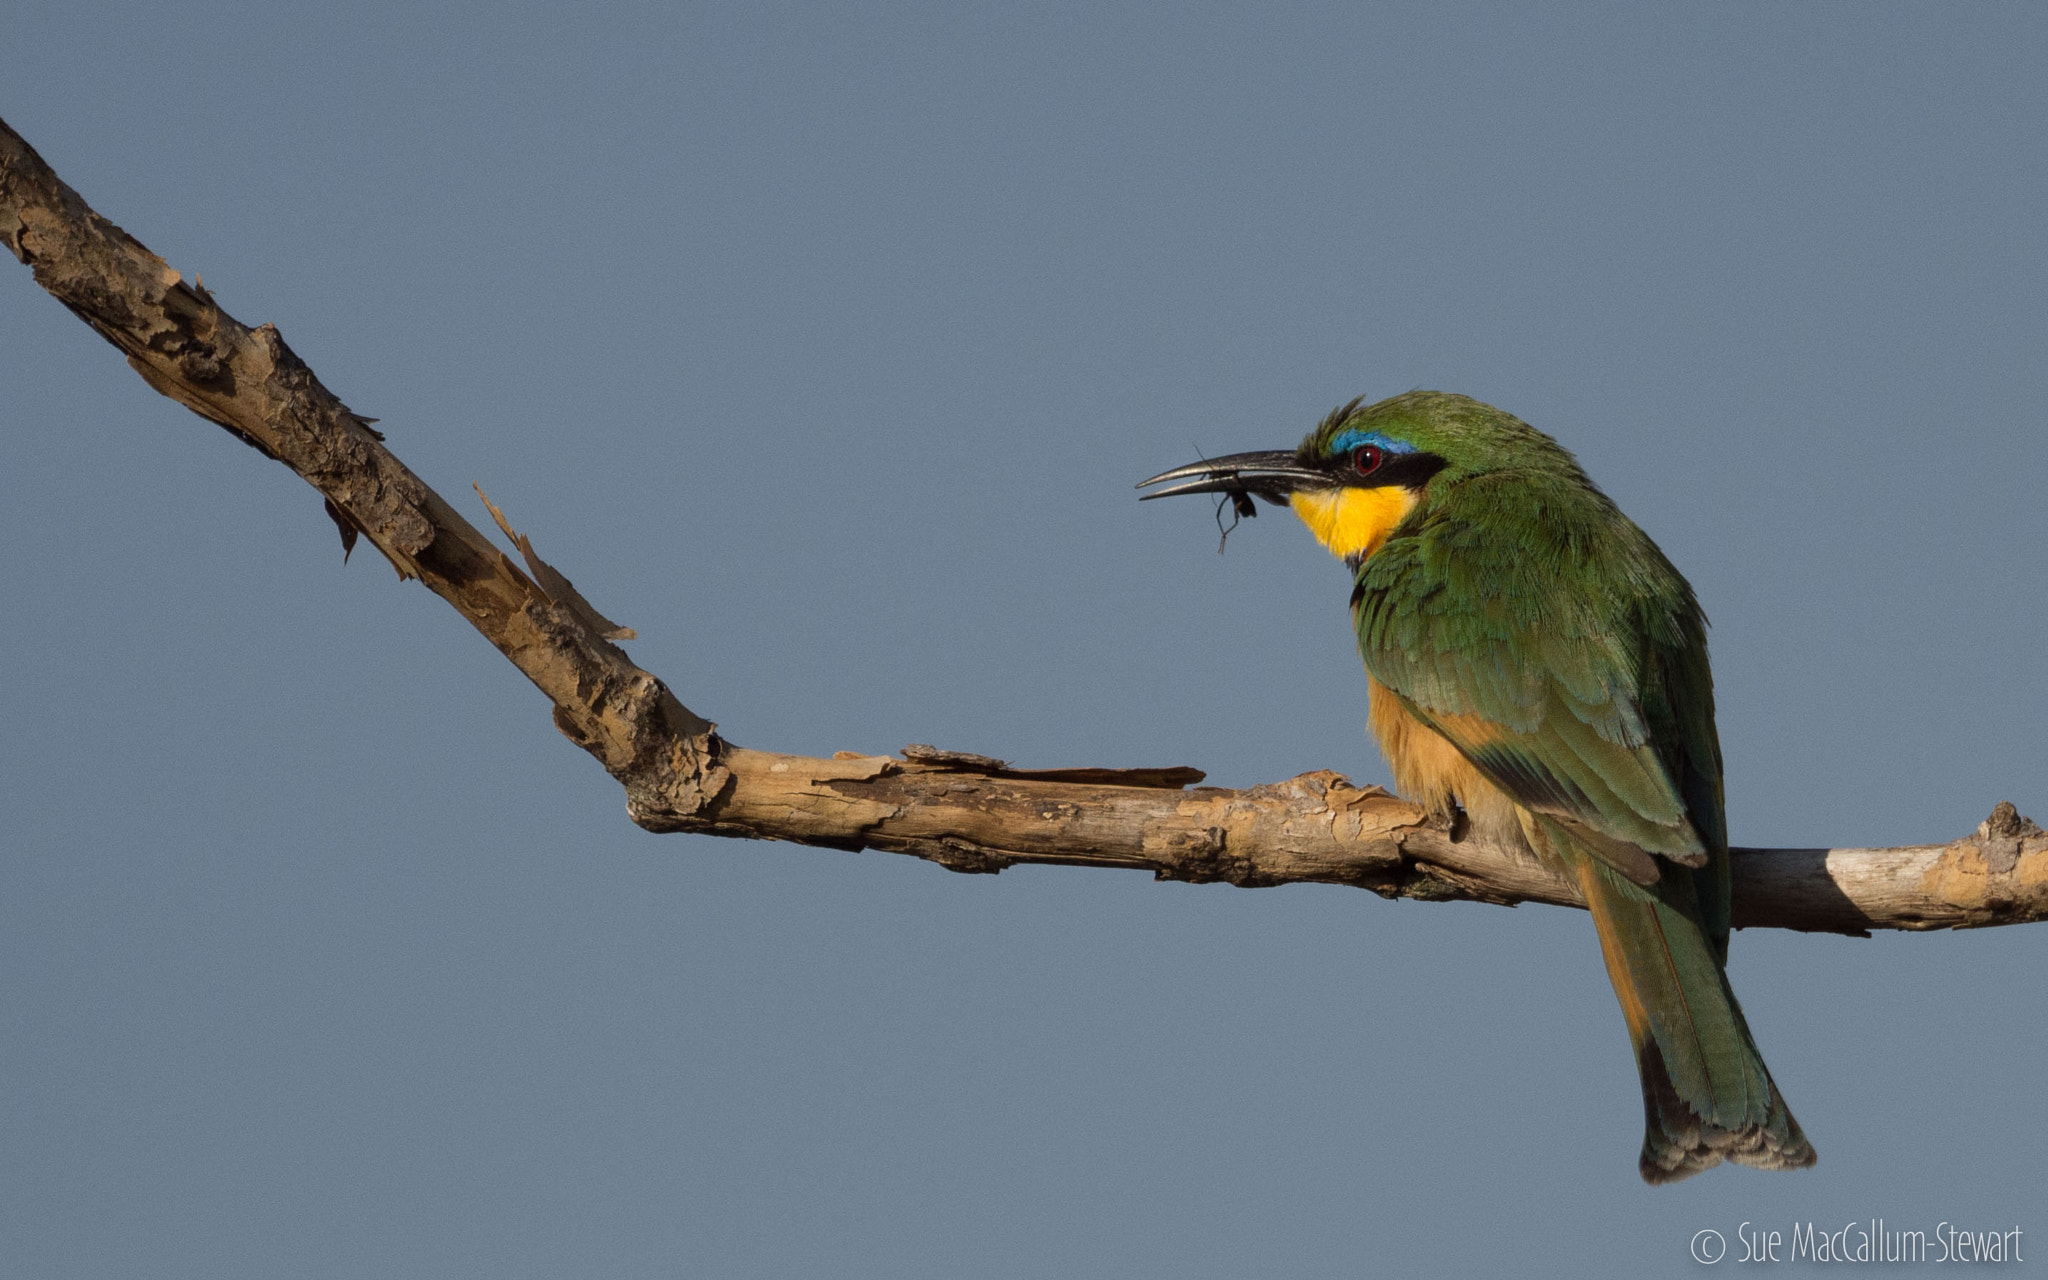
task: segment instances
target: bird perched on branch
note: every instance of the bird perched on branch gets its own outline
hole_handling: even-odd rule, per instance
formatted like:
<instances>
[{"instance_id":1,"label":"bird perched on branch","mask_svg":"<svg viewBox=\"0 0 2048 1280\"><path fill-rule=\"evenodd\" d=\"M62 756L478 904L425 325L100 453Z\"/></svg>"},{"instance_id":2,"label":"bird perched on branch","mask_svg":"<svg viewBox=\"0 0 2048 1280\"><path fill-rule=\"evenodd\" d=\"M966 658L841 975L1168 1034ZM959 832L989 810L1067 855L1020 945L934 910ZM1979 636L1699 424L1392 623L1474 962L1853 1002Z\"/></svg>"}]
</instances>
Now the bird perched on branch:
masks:
<instances>
[{"instance_id":1,"label":"bird perched on branch","mask_svg":"<svg viewBox=\"0 0 2048 1280\"><path fill-rule=\"evenodd\" d=\"M1640 1069L1647 1123L1639 1171L1651 1184L1677 1180L1727 1159L1766 1169L1806 1167L1816 1158L1757 1051L1724 972L1730 923L1730 868L1704 618L1688 582L1554 440L1505 412L1462 396L1420 390L1365 407L1358 399L1334 411L1294 450L1235 454L1169 470L1138 487L1181 481L1145 496L1228 494L1240 514L1255 514L1250 495L1290 508L1353 573L1352 617L1368 676L1370 722L1400 791L1446 815L1459 806L1480 835L1523 846L1572 878L1589 906Z\"/></svg>"}]
</instances>

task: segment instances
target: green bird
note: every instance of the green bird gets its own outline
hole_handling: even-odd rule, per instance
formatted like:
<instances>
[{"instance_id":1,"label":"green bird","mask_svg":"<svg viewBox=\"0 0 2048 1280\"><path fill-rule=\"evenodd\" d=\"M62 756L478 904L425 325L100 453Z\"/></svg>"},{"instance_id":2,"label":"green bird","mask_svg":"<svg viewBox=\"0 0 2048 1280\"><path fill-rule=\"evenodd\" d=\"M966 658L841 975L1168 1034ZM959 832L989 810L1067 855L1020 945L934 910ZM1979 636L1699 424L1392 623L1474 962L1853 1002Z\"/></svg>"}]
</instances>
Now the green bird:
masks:
<instances>
[{"instance_id":1,"label":"green bird","mask_svg":"<svg viewBox=\"0 0 2048 1280\"><path fill-rule=\"evenodd\" d=\"M1639 1172L1651 1184L1677 1180L1727 1160L1762 1168L1810 1167L1816 1156L1764 1065L1725 975L1731 892L1722 777L1703 614L1688 582L1552 438L1505 412L1463 396L1419 390L1364 407L1359 399L1330 413L1295 450L1233 454L1166 471L1138 487L1182 481L1145 498L1194 493L1228 494L1240 514L1256 514L1250 496L1290 507L1353 573L1352 616L1369 683L1370 724L1402 792L1443 815L1461 807L1476 834L1527 849L1574 880L1591 911L1639 1067L1647 1122Z\"/></svg>"}]
</instances>

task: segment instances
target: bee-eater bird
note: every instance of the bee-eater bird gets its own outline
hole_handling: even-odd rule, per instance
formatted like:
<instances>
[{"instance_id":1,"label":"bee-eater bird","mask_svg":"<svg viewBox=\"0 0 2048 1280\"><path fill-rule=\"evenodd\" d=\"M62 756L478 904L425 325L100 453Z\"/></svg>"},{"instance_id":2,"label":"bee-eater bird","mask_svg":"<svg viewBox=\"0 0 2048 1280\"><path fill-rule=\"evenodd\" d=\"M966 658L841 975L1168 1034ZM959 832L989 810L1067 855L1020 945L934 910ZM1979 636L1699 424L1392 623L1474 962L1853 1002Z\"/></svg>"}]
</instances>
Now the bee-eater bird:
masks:
<instances>
[{"instance_id":1,"label":"bee-eater bird","mask_svg":"<svg viewBox=\"0 0 2048 1280\"><path fill-rule=\"evenodd\" d=\"M1147 495L1226 493L1242 514L1255 514L1248 495L1289 507L1353 573L1352 618L1368 677L1369 721L1401 792L1445 816L1461 806L1475 834L1527 849L1576 883L1592 915L1639 1066L1647 1122L1639 1169L1649 1183L1674 1181L1727 1160L1770 1169L1811 1166L1816 1156L1766 1070L1725 975L1731 892L1722 777L1703 615L1687 581L1554 440L1507 413L1463 396L1421 390L1363 407L1358 399L1332 412L1294 450L1233 454L1170 470L1138 486L1184 481Z\"/></svg>"}]
</instances>

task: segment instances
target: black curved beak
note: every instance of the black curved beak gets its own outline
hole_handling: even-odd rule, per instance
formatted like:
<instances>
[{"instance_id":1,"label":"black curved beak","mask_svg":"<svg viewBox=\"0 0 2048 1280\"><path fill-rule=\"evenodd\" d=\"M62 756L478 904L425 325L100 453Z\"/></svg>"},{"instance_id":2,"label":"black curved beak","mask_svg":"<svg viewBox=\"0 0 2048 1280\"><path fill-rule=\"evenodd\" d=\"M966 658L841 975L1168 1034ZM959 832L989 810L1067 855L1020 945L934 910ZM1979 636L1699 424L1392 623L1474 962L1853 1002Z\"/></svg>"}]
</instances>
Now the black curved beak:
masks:
<instances>
[{"instance_id":1,"label":"black curved beak","mask_svg":"<svg viewBox=\"0 0 2048 1280\"><path fill-rule=\"evenodd\" d=\"M1294 450L1248 452L1222 456L1175 468L1139 483L1137 489L1177 480L1187 481L1141 496L1141 501L1184 494L1225 493L1240 497L1250 493L1277 505L1285 505L1290 494L1298 490L1330 487L1333 479L1323 472L1302 466ZM1247 501L1239 506L1241 512L1250 505Z\"/></svg>"}]
</instances>

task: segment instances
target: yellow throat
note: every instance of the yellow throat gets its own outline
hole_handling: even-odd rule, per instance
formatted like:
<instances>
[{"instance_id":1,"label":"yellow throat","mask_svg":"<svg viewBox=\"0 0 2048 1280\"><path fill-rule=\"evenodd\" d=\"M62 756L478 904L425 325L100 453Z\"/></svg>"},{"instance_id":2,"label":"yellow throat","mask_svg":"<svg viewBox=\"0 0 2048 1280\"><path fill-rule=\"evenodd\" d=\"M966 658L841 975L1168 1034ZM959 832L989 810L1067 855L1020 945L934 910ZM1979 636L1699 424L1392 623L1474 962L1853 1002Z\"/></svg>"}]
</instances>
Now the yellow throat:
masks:
<instances>
[{"instance_id":1,"label":"yellow throat","mask_svg":"<svg viewBox=\"0 0 2048 1280\"><path fill-rule=\"evenodd\" d=\"M1414 507L1419 496L1405 486L1391 485L1372 488L1344 487L1312 491L1298 491L1289 497L1292 509L1326 548L1339 558L1364 557L1376 551Z\"/></svg>"}]
</instances>

